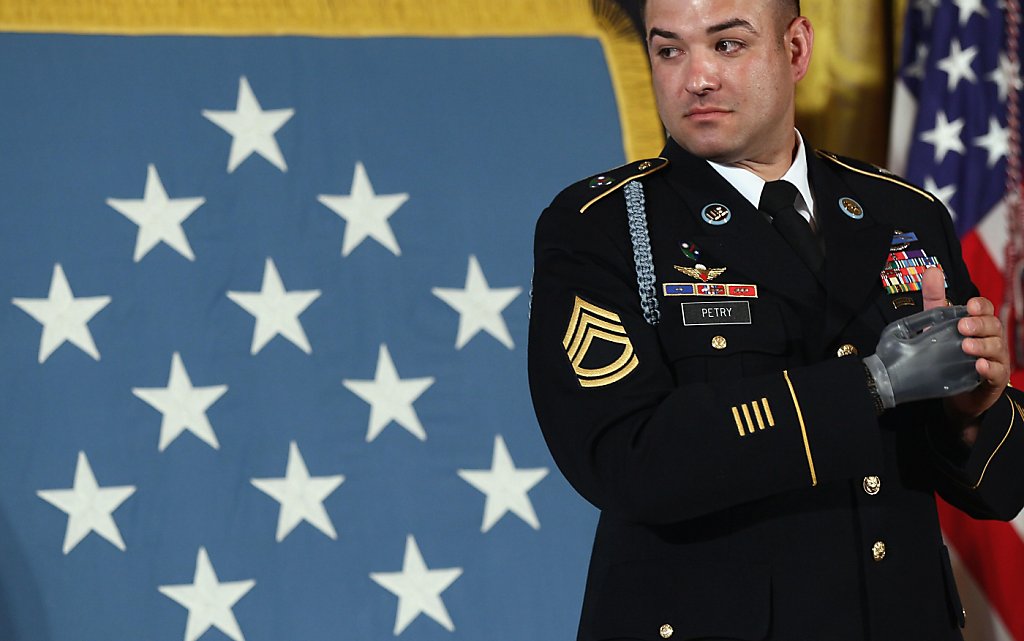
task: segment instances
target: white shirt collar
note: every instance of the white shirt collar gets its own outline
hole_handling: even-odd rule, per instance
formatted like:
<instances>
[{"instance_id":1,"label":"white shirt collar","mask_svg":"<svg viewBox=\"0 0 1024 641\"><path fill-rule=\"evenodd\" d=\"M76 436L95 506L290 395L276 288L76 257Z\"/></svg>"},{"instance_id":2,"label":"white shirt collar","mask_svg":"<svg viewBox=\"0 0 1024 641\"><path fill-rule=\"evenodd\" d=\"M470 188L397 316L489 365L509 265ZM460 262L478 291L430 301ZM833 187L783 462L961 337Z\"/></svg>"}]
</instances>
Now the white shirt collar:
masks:
<instances>
[{"instance_id":1,"label":"white shirt collar","mask_svg":"<svg viewBox=\"0 0 1024 641\"><path fill-rule=\"evenodd\" d=\"M801 134L795 129L798 145L793 163L781 179L789 182L796 186L801 197L796 204L797 211L813 225L814 198L809 185L808 169L806 150ZM759 204L765 181L750 170L740 167L725 165L707 161L718 173L756 208Z\"/></svg>"}]
</instances>

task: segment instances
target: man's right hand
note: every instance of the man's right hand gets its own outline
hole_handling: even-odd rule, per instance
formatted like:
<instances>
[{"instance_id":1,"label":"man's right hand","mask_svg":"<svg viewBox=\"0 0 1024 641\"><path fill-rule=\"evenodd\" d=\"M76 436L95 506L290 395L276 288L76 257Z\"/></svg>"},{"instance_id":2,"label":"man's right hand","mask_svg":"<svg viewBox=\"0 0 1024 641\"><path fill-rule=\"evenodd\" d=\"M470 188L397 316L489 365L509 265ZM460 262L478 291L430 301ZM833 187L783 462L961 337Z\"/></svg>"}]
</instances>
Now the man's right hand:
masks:
<instances>
[{"instance_id":1,"label":"man's right hand","mask_svg":"<svg viewBox=\"0 0 1024 641\"><path fill-rule=\"evenodd\" d=\"M946 307L941 270L934 269L923 290L926 310L889 324L883 331L875 354L863 359L873 377L884 408L890 408L902 403L917 400L948 397L971 391L978 387L979 377L975 358L962 347L964 337L958 329L969 312L965 306Z\"/></svg>"}]
</instances>

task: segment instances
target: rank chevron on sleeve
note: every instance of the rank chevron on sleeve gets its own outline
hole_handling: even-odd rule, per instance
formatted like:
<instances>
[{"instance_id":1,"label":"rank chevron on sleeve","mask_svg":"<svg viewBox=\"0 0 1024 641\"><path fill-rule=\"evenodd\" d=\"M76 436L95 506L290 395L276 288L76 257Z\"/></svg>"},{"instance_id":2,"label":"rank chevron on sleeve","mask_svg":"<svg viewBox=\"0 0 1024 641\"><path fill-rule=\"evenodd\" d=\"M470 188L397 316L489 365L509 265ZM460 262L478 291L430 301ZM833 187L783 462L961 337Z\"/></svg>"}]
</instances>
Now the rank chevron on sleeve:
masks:
<instances>
[{"instance_id":1,"label":"rank chevron on sleeve","mask_svg":"<svg viewBox=\"0 0 1024 641\"><path fill-rule=\"evenodd\" d=\"M623 379L637 367L639 362L631 342L618 315L588 302L577 296L563 341L564 348L582 387L599 387L609 385ZM596 353L588 362L587 357L592 351ZM604 347L613 347L610 352Z\"/></svg>"}]
</instances>

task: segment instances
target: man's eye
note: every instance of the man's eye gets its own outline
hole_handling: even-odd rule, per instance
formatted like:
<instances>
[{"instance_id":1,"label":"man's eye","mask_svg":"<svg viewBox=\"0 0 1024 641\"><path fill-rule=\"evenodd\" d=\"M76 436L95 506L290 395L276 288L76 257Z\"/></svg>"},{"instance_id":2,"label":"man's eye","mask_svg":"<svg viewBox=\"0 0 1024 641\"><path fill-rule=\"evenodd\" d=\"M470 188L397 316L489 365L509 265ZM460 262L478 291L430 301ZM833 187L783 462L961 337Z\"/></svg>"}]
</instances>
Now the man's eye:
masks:
<instances>
[{"instance_id":1,"label":"man's eye","mask_svg":"<svg viewBox=\"0 0 1024 641\"><path fill-rule=\"evenodd\" d=\"M662 47L657 50L657 56L666 59L674 58L680 54L680 50L674 47Z\"/></svg>"},{"instance_id":2,"label":"man's eye","mask_svg":"<svg viewBox=\"0 0 1024 641\"><path fill-rule=\"evenodd\" d=\"M716 51L724 53L734 53L740 50L743 46L741 42L733 40L721 40L716 45Z\"/></svg>"}]
</instances>

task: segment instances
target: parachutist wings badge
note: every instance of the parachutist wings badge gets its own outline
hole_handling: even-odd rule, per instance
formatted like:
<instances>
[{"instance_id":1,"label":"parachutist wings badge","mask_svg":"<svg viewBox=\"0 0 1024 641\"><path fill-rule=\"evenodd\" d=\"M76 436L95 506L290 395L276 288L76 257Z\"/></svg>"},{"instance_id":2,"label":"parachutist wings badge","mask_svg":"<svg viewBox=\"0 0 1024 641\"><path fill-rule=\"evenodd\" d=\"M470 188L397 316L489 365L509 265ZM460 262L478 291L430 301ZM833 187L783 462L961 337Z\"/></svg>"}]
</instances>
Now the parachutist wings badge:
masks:
<instances>
[{"instance_id":1,"label":"parachutist wings badge","mask_svg":"<svg viewBox=\"0 0 1024 641\"><path fill-rule=\"evenodd\" d=\"M624 378L640 364L619 315L587 302L577 296L563 341L566 353L582 387L600 387L614 383Z\"/></svg>"},{"instance_id":2,"label":"parachutist wings badge","mask_svg":"<svg viewBox=\"0 0 1024 641\"><path fill-rule=\"evenodd\" d=\"M692 268L675 265L675 269L691 277L699 280L703 282L710 282L725 272L727 268L713 268L709 269L703 265L699 264Z\"/></svg>"}]
</instances>

